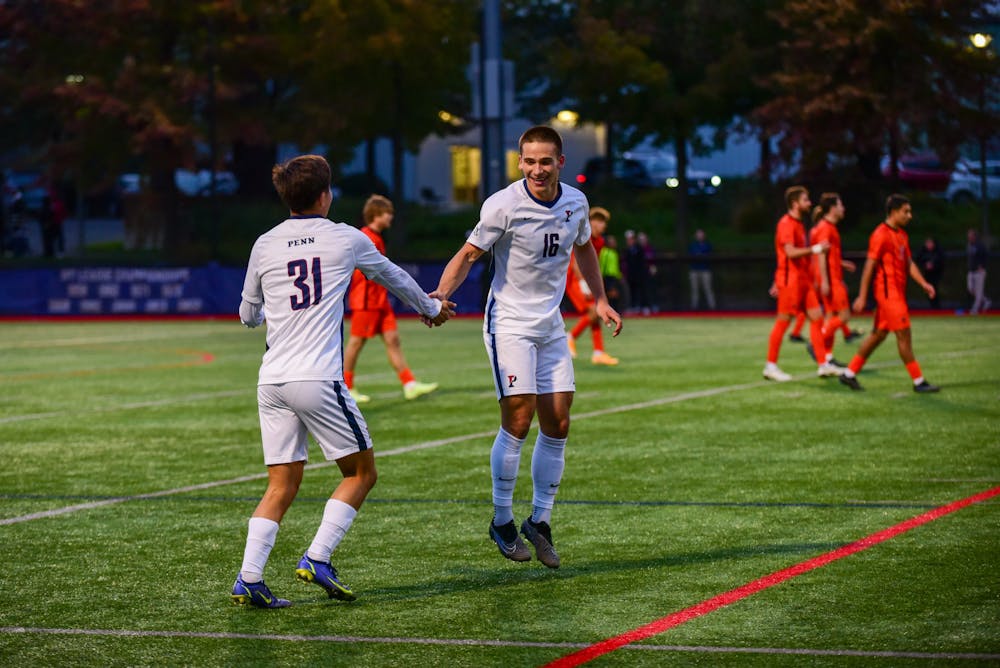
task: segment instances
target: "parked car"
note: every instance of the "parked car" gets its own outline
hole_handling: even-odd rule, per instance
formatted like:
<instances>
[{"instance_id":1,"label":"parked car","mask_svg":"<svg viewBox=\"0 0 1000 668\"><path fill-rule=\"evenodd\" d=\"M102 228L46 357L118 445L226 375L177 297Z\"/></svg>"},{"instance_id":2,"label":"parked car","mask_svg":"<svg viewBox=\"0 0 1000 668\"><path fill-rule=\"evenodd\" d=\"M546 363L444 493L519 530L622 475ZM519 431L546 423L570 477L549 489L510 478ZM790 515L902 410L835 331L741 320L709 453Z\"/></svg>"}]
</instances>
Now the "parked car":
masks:
<instances>
[{"instance_id":1,"label":"parked car","mask_svg":"<svg viewBox=\"0 0 1000 668\"><path fill-rule=\"evenodd\" d=\"M34 215L42 209L44 199L49 192L42 174L36 171L23 171L9 170L5 173L3 186L4 206L9 207L19 197L22 206L27 213Z\"/></svg>"},{"instance_id":2,"label":"parked car","mask_svg":"<svg viewBox=\"0 0 1000 668\"><path fill-rule=\"evenodd\" d=\"M175 183L179 191L186 195L193 196L211 196L212 172L206 169L196 171L179 169L175 173ZM235 194L239 188L239 183L236 177L232 172L218 170L215 174L215 194L228 195Z\"/></svg>"},{"instance_id":3,"label":"parked car","mask_svg":"<svg viewBox=\"0 0 1000 668\"><path fill-rule=\"evenodd\" d=\"M957 203L966 203L980 200L982 195L981 166L980 161L964 160L959 160L956 164L945 193L946 200ZM987 178L986 189L988 200L1000 199L1000 160L986 160L986 174Z\"/></svg>"},{"instance_id":4,"label":"parked car","mask_svg":"<svg viewBox=\"0 0 1000 668\"><path fill-rule=\"evenodd\" d=\"M656 152L628 152L611 160L611 173L607 174L607 159L599 156L589 159L585 164L584 171L575 178L582 187L600 183L611 179L626 186L635 188L678 187L680 183L677 177L676 159L672 154ZM707 195L714 194L722 182L721 177L707 172L691 169L687 170L689 193L695 195Z\"/></svg>"},{"instance_id":5,"label":"parked car","mask_svg":"<svg viewBox=\"0 0 1000 668\"><path fill-rule=\"evenodd\" d=\"M921 155L904 155L897 162L897 168L900 185L910 189L937 192L943 191L947 188L951 175L951 170L935 155L929 154ZM888 158L884 158L881 165L883 177L891 178L891 164Z\"/></svg>"},{"instance_id":6,"label":"parked car","mask_svg":"<svg viewBox=\"0 0 1000 668\"><path fill-rule=\"evenodd\" d=\"M669 188L677 188L680 184L678 177L676 156L671 153L659 151L631 151L624 154L625 158L635 160L644 166L655 186L665 185ZM695 195L710 195L716 193L722 182L721 176L712 173L687 167L686 172L689 193Z\"/></svg>"}]
</instances>

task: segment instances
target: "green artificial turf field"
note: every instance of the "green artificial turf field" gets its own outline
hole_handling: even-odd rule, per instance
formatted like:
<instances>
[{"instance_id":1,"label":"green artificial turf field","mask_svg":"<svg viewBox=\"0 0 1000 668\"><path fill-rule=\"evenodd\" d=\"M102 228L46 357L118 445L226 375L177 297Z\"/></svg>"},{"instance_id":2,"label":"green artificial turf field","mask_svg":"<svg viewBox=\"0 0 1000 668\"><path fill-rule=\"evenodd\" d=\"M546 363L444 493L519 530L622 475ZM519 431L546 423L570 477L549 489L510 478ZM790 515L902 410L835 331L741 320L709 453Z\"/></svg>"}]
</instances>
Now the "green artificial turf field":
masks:
<instances>
[{"instance_id":1,"label":"green artificial turf field","mask_svg":"<svg viewBox=\"0 0 1000 668\"><path fill-rule=\"evenodd\" d=\"M403 349L419 379L442 383L437 393L407 403L377 341L365 348L357 383L374 401L363 407L379 456L379 482L332 561L360 597L353 604L327 600L321 589L296 582L293 567L311 539L339 473L314 447L299 497L285 518L265 576L273 592L295 602L292 608L270 611L233 607L228 596L241 561L247 520L265 486L254 387L265 334L230 322L1 323L0 328L0 583L0 663L5 665L540 666L947 505L1000 486L1000 318L915 317L914 347L928 379L944 388L938 395L915 395L890 337L859 377L867 391L855 394L832 379L819 379L801 344L784 343L780 365L796 380L778 385L760 378L772 318L633 318L607 348L622 361L616 368L591 366L587 338L582 339L567 465L553 519L553 536L563 562L559 570L505 561L486 535L491 514L489 450L499 419L478 320L457 320L431 332L412 320L401 322ZM595 666L944 666L1000 664L1000 496L972 504L595 659ZM529 510L531 432L525 448L514 508L519 522ZM838 341L836 356L846 362L857 345Z\"/></svg>"}]
</instances>

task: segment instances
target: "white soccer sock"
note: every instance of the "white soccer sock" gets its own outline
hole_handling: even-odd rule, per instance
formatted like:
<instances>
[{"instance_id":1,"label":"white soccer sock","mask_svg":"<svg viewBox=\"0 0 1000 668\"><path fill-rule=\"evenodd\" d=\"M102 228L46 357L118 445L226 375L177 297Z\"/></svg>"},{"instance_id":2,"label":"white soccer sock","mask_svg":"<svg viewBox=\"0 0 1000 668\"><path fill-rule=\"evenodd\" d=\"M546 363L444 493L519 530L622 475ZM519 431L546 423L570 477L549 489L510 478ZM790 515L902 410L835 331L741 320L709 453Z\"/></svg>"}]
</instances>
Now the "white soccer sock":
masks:
<instances>
[{"instance_id":1,"label":"white soccer sock","mask_svg":"<svg viewBox=\"0 0 1000 668\"><path fill-rule=\"evenodd\" d=\"M307 551L309 558L322 563L328 563L333 552L339 544L350 527L358 511L346 502L331 498L327 501L321 523L311 545Z\"/></svg>"},{"instance_id":2,"label":"white soccer sock","mask_svg":"<svg viewBox=\"0 0 1000 668\"><path fill-rule=\"evenodd\" d=\"M550 522L554 502L565 466L565 446L568 439L558 439L549 437L539 431L533 452L531 466L533 485L533 503L532 522Z\"/></svg>"},{"instance_id":3,"label":"white soccer sock","mask_svg":"<svg viewBox=\"0 0 1000 668\"><path fill-rule=\"evenodd\" d=\"M259 517L252 517L249 521L248 533L241 572L244 582L251 583L262 581L264 571L270 552L274 546L279 528L279 524L270 519Z\"/></svg>"},{"instance_id":4,"label":"white soccer sock","mask_svg":"<svg viewBox=\"0 0 1000 668\"><path fill-rule=\"evenodd\" d=\"M491 450L492 491L494 507L494 525L501 526L513 520L513 495L519 468L521 449L526 439L517 439L500 427Z\"/></svg>"}]
</instances>

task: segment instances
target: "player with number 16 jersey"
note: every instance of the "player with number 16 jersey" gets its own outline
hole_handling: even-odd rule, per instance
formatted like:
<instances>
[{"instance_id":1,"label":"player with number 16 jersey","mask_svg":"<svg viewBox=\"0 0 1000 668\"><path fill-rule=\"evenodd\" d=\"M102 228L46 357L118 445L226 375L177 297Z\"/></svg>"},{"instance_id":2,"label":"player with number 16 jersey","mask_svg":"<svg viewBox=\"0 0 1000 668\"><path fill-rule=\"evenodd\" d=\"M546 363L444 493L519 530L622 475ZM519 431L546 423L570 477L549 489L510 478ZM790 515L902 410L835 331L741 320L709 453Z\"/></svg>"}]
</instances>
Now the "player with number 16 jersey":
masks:
<instances>
[{"instance_id":1,"label":"player with number 16 jersey","mask_svg":"<svg viewBox=\"0 0 1000 668\"><path fill-rule=\"evenodd\" d=\"M583 192L561 183L561 196L554 202L541 202L529 192L524 180L518 180L489 197L482 206L480 220L466 241L480 249L493 249L495 273L487 301L484 331L489 334L512 333L535 336L545 336L562 331L564 326L560 310L566 282L566 275L574 246L589 243L591 232L588 216L588 204Z\"/></svg>"}]
</instances>

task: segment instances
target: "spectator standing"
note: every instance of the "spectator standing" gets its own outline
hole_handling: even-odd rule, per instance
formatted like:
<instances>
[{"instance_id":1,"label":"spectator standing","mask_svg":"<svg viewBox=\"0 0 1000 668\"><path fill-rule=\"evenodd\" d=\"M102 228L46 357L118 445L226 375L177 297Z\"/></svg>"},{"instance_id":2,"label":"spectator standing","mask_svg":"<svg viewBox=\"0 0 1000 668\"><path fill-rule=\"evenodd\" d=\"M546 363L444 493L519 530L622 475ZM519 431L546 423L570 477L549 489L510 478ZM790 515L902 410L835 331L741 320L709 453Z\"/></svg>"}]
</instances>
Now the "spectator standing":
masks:
<instances>
[{"instance_id":1,"label":"spectator standing","mask_svg":"<svg viewBox=\"0 0 1000 668\"><path fill-rule=\"evenodd\" d=\"M639 238L633 230L626 230L625 235L626 244L624 261L626 278L630 295L630 312L650 313L649 282L649 267L645 252L639 241Z\"/></svg>"},{"instance_id":2,"label":"spectator standing","mask_svg":"<svg viewBox=\"0 0 1000 668\"><path fill-rule=\"evenodd\" d=\"M623 275L621 269L621 259L618 251L617 240L614 235L606 235L605 244L599 254L599 263L607 297L611 306L617 311L621 308L621 303L623 296Z\"/></svg>"},{"instance_id":3,"label":"spectator standing","mask_svg":"<svg viewBox=\"0 0 1000 668\"><path fill-rule=\"evenodd\" d=\"M968 261L967 288L973 301L968 312L973 316L989 309L992 303L985 295L985 282L987 273L988 251L978 236L976 230L969 229L967 235L967 255Z\"/></svg>"},{"instance_id":4,"label":"spectator standing","mask_svg":"<svg viewBox=\"0 0 1000 668\"><path fill-rule=\"evenodd\" d=\"M917 254L915 260L925 278L935 289L935 294L929 298L930 307L934 309L940 308L938 288L943 273L945 256L935 238L927 237Z\"/></svg>"},{"instance_id":5,"label":"spectator standing","mask_svg":"<svg viewBox=\"0 0 1000 668\"><path fill-rule=\"evenodd\" d=\"M712 275L710 261L710 257L713 252L712 244L707 240L704 230L698 229L695 233L693 241L689 244L688 251L690 258L690 266L689 275L691 294L691 310L698 310L700 305L700 297L703 293L707 305L710 310L716 310L716 303L712 285Z\"/></svg>"}]
</instances>

